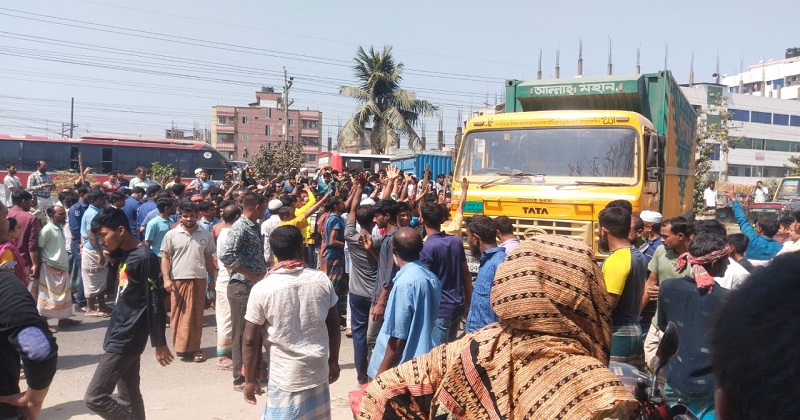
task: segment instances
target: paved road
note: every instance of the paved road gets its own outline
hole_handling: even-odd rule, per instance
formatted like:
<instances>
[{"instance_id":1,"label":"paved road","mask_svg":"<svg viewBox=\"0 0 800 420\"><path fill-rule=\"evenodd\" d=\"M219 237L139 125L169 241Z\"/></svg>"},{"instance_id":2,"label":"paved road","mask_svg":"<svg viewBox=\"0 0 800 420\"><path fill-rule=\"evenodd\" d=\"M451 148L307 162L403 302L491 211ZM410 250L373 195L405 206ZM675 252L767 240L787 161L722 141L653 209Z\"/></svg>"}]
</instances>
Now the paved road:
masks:
<instances>
[{"instance_id":1,"label":"paved road","mask_svg":"<svg viewBox=\"0 0 800 420\"><path fill-rule=\"evenodd\" d=\"M177 358L170 366L162 367L156 362L153 349L149 345L142 357L141 387L149 419L259 419L264 406L263 397L257 407L245 404L241 393L233 391L231 373L216 370L216 336L213 311L206 311L202 343L202 350L208 359L205 363L184 362ZM86 318L81 313L75 317L84 321L80 327L63 329L56 334L59 350L58 371L46 400L40 418L45 420L54 419L100 419L95 415L91 414L83 403L83 396L102 353L102 342L108 323L108 319ZM353 349L351 340L342 335L342 346L340 354L341 378L331 386L333 419L351 419L352 415L347 402L347 393L357 387L356 375L353 363ZM167 335L171 344L171 332L168 328Z\"/></svg>"}]
</instances>

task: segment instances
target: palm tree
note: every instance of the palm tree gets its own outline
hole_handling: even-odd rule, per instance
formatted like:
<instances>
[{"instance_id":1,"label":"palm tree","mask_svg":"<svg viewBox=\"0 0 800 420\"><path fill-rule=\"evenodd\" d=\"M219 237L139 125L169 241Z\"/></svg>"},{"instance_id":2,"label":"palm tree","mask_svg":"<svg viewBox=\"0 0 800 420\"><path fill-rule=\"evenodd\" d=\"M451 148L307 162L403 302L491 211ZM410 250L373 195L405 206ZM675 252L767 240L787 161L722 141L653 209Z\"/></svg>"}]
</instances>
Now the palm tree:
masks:
<instances>
[{"instance_id":1,"label":"palm tree","mask_svg":"<svg viewBox=\"0 0 800 420\"><path fill-rule=\"evenodd\" d=\"M408 138L408 147L414 151L421 147L421 141L414 128L421 116L433 116L437 108L427 101L417 99L415 93L400 88L404 64L395 62L391 46L384 46L383 51L377 51L371 46L367 52L360 46L354 61L354 68L359 86L342 86L339 93L353 98L359 103L352 117L347 121L338 137L339 147L346 147L358 144L369 128L370 145L373 153L382 154L392 147L398 145L401 134Z\"/></svg>"}]
</instances>

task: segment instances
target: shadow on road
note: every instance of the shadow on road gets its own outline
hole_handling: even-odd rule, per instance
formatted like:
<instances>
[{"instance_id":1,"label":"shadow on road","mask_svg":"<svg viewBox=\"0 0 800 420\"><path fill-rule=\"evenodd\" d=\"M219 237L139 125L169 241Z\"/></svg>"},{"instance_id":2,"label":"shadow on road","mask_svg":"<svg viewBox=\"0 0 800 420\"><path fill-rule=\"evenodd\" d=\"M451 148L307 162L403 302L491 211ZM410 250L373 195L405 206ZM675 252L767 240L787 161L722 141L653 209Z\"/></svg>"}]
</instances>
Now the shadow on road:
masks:
<instances>
[{"instance_id":1,"label":"shadow on road","mask_svg":"<svg viewBox=\"0 0 800 420\"><path fill-rule=\"evenodd\" d=\"M101 356L96 354L80 354L78 355L59 355L57 365L58 371L68 370L80 368L86 366L93 365L99 362Z\"/></svg>"},{"instance_id":2,"label":"shadow on road","mask_svg":"<svg viewBox=\"0 0 800 420\"><path fill-rule=\"evenodd\" d=\"M82 400L78 400L76 401L71 401L63 403L50 407L43 408L39 414L39 418L44 419L68 419L74 416L90 414L90 412ZM46 399L44 404L47 404Z\"/></svg>"}]
</instances>

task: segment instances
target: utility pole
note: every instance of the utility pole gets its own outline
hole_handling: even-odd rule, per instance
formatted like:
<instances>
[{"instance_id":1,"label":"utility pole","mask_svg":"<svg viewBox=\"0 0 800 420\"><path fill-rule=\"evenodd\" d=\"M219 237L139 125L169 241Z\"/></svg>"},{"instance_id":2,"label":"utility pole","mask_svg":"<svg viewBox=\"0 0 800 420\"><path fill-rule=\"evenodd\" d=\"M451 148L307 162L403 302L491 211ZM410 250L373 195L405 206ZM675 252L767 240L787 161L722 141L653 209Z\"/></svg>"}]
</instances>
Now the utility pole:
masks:
<instances>
[{"instance_id":1,"label":"utility pole","mask_svg":"<svg viewBox=\"0 0 800 420\"><path fill-rule=\"evenodd\" d=\"M288 143L289 135L289 106L294 102L289 100L289 91L293 83L293 77L289 77L286 69L284 66L284 77L285 81L284 88L284 96L283 100L284 110L284 137L285 143Z\"/></svg>"},{"instance_id":2,"label":"utility pole","mask_svg":"<svg viewBox=\"0 0 800 420\"><path fill-rule=\"evenodd\" d=\"M75 128L74 121L74 97L72 97L71 100L70 124L69 137L73 139L74 129Z\"/></svg>"}]
</instances>

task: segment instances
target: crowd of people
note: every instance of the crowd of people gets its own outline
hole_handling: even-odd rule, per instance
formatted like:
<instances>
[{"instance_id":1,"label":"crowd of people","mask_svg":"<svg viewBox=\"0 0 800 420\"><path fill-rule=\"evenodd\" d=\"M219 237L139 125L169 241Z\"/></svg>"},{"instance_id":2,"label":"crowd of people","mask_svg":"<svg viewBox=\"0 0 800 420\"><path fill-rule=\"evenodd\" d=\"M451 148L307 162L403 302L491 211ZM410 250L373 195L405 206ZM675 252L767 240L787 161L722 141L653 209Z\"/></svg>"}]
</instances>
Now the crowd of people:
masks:
<instances>
[{"instance_id":1,"label":"crowd of people","mask_svg":"<svg viewBox=\"0 0 800 420\"><path fill-rule=\"evenodd\" d=\"M330 418L330 384L339 379L342 333L352 340L358 418L451 416L456 417L629 418L640 408L634 397L607 368L610 361L625 362L645 372L654 368L655 349L668 322L679 324L680 349L663 373L668 395L679 397L702 418L780 417L796 387L759 377L759 395L784 396L782 406L751 398L742 386L755 375L747 360L748 344L731 337L730 319L753 327L746 337L767 342L770 333L742 313L755 312L780 340L763 350L758 367L783 379L788 373L768 365L772 356L792 372L799 371L785 353L799 324L790 316L800 289L783 269L800 264L800 214L779 223L765 218L752 228L740 208L733 207L742 232L731 235L716 221L691 221L679 216L667 219L653 210L634 213L630 201L615 200L599 213L599 246L606 259L599 266L592 248L567 236L541 235L521 240L511 218L478 215L463 219L470 182L463 178L459 203L450 203L452 180L426 172L422 180L391 166L376 173L322 168L314 173L301 169L269 176L246 166L241 174L226 173L219 184L201 167L187 183L177 171L162 187L143 166L130 181L117 171L96 186L82 179L58 192L42 160L27 187L11 182L10 207L0 206L0 320L15 320L1 331L13 346L0 352L8 367L0 386L0 418L39 411L56 370L57 346L53 334L80 323L75 314L110 319L102 356L85 394L85 405L103 418L144 419L146 410L139 387L140 360L149 339L158 362L165 367L177 357L186 362L204 363L209 356L201 351L204 310L216 312L216 366L231 373L231 385L252 405L266 392L265 418ZM20 362L24 367L29 390L19 393ZM467 253L477 262L477 273L471 273ZM16 168L9 164L7 177L16 177ZM778 310L771 308L778 300L787 304Z\"/></svg>"}]
</instances>

